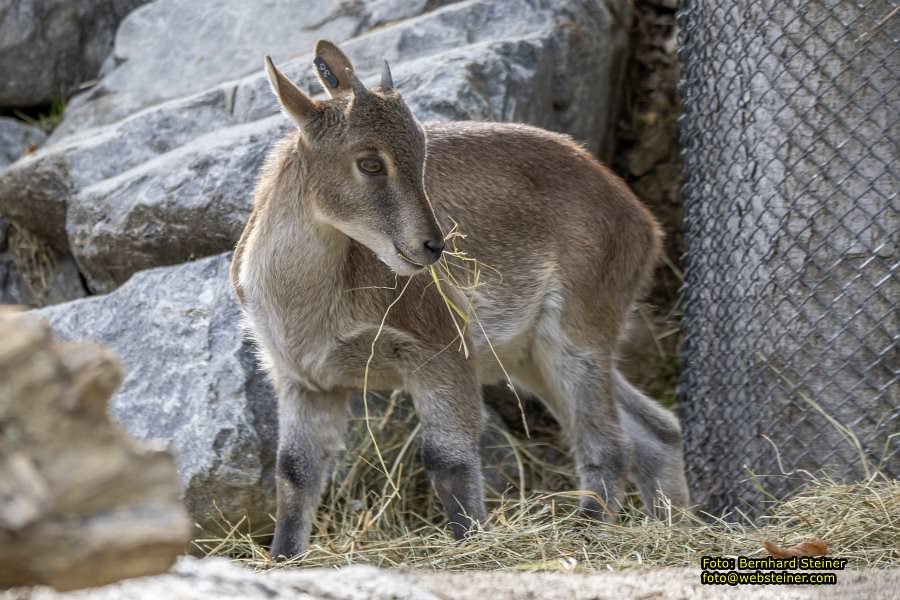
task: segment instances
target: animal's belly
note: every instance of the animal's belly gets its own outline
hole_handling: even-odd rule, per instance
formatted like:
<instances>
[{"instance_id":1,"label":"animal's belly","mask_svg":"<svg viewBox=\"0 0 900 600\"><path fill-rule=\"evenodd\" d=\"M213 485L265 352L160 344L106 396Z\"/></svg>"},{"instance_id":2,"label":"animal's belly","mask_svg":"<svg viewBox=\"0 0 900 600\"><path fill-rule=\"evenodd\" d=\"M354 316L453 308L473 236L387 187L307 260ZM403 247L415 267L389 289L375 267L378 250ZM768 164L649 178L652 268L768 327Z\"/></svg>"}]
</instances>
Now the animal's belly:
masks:
<instances>
[{"instance_id":1,"label":"animal's belly","mask_svg":"<svg viewBox=\"0 0 900 600\"><path fill-rule=\"evenodd\" d=\"M534 383L540 379L537 373L534 352L535 338L539 325L552 310L556 301L554 290L552 269L548 268L544 270L534 269L534 275L527 280L527 285L509 285L510 278L505 279L503 284L484 288L476 293L474 307L480 323L473 319L470 326L473 342L477 349L477 368L481 382L487 384L511 378L514 382L534 389Z\"/></svg>"},{"instance_id":2,"label":"animal's belly","mask_svg":"<svg viewBox=\"0 0 900 600\"><path fill-rule=\"evenodd\" d=\"M523 335L499 346L494 345L493 350L485 343L478 348L477 357L477 365L479 380L486 384L505 379L507 375L514 379L519 379L522 374L532 369L531 346L532 341L530 335Z\"/></svg>"},{"instance_id":3,"label":"animal's belly","mask_svg":"<svg viewBox=\"0 0 900 600\"><path fill-rule=\"evenodd\" d=\"M538 305L531 303L531 305L498 307L497 305L486 305L476 306L480 323L473 319L470 325L479 378L484 383L492 383L510 376L515 379L521 373L532 369L532 351L535 323L539 313Z\"/></svg>"}]
</instances>

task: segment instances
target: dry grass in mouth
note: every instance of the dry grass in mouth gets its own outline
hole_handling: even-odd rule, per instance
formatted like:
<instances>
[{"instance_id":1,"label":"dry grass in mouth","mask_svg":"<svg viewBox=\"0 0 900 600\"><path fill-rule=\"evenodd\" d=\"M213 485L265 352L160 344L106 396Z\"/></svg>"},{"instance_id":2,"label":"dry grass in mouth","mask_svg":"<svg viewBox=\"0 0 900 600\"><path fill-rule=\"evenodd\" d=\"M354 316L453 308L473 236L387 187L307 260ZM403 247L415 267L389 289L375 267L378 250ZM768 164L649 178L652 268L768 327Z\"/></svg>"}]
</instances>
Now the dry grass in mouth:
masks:
<instances>
[{"instance_id":1,"label":"dry grass in mouth","mask_svg":"<svg viewBox=\"0 0 900 600\"><path fill-rule=\"evenodd\" d=\"M830 555L849 559L849 568L900 566L900 482L875 475L860 484L840 485L827 479L811 479L805 489L788 500L770 505L758 529L736 517L718 518L690 515L669 507L667 519L654 521L629 504L619 524L603 524L584 519L577 511L576 481L570 464L547 458L565 454L554 434L536 429L531 439L510 439L513 471L508 478L520 492L488 496L489 526L461 544L452 540L444 513L430 486L420 460L419 424L408 399L395 393L389 401L373 402L368 422L373 436L369 437L365 417L353 421L347 449L321 504L309 549L300 561L291 561L277 566L336 566L359 563L387 567L463 570L488 570L492 569L586 571L654 566L698 566L701 555L765 555L762 548L764 540L785 546L817 537L828 542ZM247 534L243 523L230 524L223 521L221 534L194 541L200 552L231 557L256 568L273 568L266 545L272 525ZM383 460L397 489L393 491L378 462Z\"/></svg>"},{"instance_id":2,"label":"dry grass in mouth","mask_svg":"<svg viewBox=\"0 0 900 600\"><path fill-rule=\"evenodd\" d=\"M457 241L467 237L460 230L457 222L450 217L453 226L445 236L447 246L436 264L431 266L429 270L433 283L448 309L449 314L457 331L460 342L460 349L468 359L469 350L466 344L465 332L473 318L494 358L504 375L506 385L516 399L526 437L531 437L522 401L479 316L475 309L473 295L481 284L481 275L483 268L493 272L502 284L502 273L492 266L478 260L459 248ZM465 301L466 305L464 309L451 299L443 287L445 283L458 292ZM466 275L466 281L462 282L453 270Z\"/></svg>"},{"instance_id":3,"label":"dry grass in mouth","mask_svg":"<svg viewBox=\"0 0 900 600\"><path fill-rule=\"evenodd\" d=\"M506 369L496 351L474 307L473 294L480 285L482 268L490 269L502 280L502 274L496 269L470 256L458 247L457 241L467 237L460 232L458 223L450 217L453 227L444 237L446 247L437 263L428 268L432 283L445 304L456 331L459 344L458 351L463 352L467 360L470 356L467 340L467 330L473 318L478 325L489 348L505 376L507 385L516 398L526 435L530 436L522 402ZM399 495L399 489L394 480L393 469L389 469L382 455L371 426L368 385L371 364L375 354L375 348L382 333L391 310L401 301L413 278L410 277L386 309L371 344L370 352L364 368L362 394L366 428L379 467L386 480L385 491L390 488L391 492L375 517L376 521L383 515L390 502ZM447 293L448 288L453 290L458 299L464 299L465 309ZM450 261L454 263L457 271L467 277L464 284L455 273ZM457 341L453 339L449 345Z\"/></svg>"}]
</instances>

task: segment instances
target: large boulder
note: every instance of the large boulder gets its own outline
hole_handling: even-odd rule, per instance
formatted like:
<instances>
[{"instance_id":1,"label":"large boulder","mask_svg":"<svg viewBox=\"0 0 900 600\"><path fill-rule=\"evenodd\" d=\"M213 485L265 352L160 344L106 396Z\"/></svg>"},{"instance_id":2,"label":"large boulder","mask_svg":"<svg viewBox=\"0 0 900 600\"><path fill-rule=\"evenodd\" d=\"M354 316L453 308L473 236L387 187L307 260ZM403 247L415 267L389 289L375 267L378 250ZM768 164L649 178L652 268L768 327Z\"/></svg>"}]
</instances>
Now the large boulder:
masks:
<instances>
[{"instance_id":1,"label":"large boulder","mask_svg":"<svg viewBox=\"0 0 900 600\"><path fill-rule=\"evenodd\" d=\"M109 292L140 270L225 251L233 247L249 211L255 177L269 143L290 127L278 110L261 69L251 63L248 76L159 104L161 97L147 98L154 105L105 127L80 131L80 123L90 123L89 106L103 107L116 93L74 102L55 142L0 175L0 211L59 247L70 249L92 291ZM365 80L376 80L382 57L392 61L397 85L422 120L469 119L519 121L570 133L602 156L610 154L617 91L627 46L630 11L621 0L556 2L549 0L472 1L451 3L383 1L351 5L358 8L319 13L315 36L295 35L296 46L288 48L266 37L251 60L258 65L264 48L299 57L279 64L285 72L316 93L322 92L314 80L309 52L313 39L334 28L334 39L348 38L342 45ZM221 81L241 73L239 69L224 68L217 72ZM166 4L161 0L136 12L135 19ZM185 17L178 11L169 11L169 23ZM272 17L262 10L259 19Z\"/></svg>"},{"instance_id":2,"label":"large boulder","mask_svg":"<svg viewBox=\"0 0 900 600\"><path fill-rule=\"evenodd\" d=\"M68 116L55 135L61 137L77 130L112 123L149 106L202 91L225 81L244 76L260 68L260 57L266 53L283 60L307 50L320 37L344 40L355 34L365 18L365 3L350 4L341 0L306 0L301 4L294 0L272 0L262 4L237 0L220 0L216 2L185 2L181 0L156 0L130 14L121 24L116 35L108 70L95 88L73 100L67 108Z\"/></svg>"},{"instance_id":3,"label":"large boulder","mask_svg":"<svg viewBox=\"0 0 900 600\"><path fill-rule=\"evenodd\" d=\"M30 151L36 150L46 139L46 135L40 128L28 124L18 119L7 117L0 117L0 171Z\"/></svg>"},{"instance_id":4,"label":"large boulder","mask_svg":"<svg viewBox=\"0 0 900 600\"><path fill-rule=\"evenodd\" d=\"M87 292L82 282L79 270L72 256L65 249L53 248L40 237L21 227L17 227L0 217L0 304L16 304L39 306L67 301L85 296ZM33 152L46 140L46 136L41 129L16 119L0 116L0 171L23 156Z\"/></svg>"},{"instance_id":5,"label":"large boulder","mask_svg":"<svg viewBox=\"0 0 900 600\"><path fill-rule=\"evenodd\" d=\"M31 126L17 119L6 117L0 117L0 171L29 151L35 149L44 142L46 136L39 128ZM27 304L26 298L27 294L26 285L9 250L10 224L0 217L0 304Z\"/></svg>"},{"instance_id":6,"label":"large boulder","mask_svg":"<svg viewBox=\"0 0 900 600\"><path fill-rule=\"evenodd\" d=\"M124 578L163 573L188 542L192 528L178 496L175 466L171 454L130 438L110 418L106 410L108 400L122 378L122 368L114 355L97 344L61 343L53 339L47 326L37 316L0 307L0 482L0 587L43 584L63 590L102 585Z\"/></svg>"},{"instance_id":7,"label":"large boulder","mask_svg":"<svg viewBox=\"0 0 900 600\"><path fill-rule=\"evenodd\" d=\"M56 98L68 96L79 84L96 77L101 66L111 50L116 27L125 15L148 0L0 0L0 72L4 73L0 81L0 106L31 106L46 103Z\"/></svg>"},{"instance_id":8,"label":"large boulder","mask_svg":"<svg viewBox=\"0 0 900 600\"><path fill-rule=\"evenodd\" d=\"M99 341L114 351L124 363L125 380L109 406L112 414L134 437L167 441L175 454L178 473L188 511L196 522L208 530L221 533L222 517L236 521L245 515L254 525L266 525L273 507L273 474L275 439L277 434L275 407L263 375L258 373L251 346L240 337L239 314L228 280L229 255L222 255L176 267L141 272L113 294L63 304L36 311L47 320L55 334L62 339Z\"/></svg>"}]
</instances>

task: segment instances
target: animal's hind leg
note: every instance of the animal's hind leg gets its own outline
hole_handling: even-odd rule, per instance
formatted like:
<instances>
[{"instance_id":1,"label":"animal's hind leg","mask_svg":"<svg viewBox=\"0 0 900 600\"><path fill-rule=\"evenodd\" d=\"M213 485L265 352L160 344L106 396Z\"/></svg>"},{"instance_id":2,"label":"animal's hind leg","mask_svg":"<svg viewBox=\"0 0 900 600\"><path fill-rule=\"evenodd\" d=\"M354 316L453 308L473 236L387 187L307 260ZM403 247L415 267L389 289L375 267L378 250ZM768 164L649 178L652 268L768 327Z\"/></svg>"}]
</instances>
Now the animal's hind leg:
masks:
<instances>
[{"instance_id":1,"label":"animal's hind leg","mask_svg":"<svg viewBox=\"0 0 900 600\"><path fill-rule=\"evenodd\" d=\"M535 343L536 362L544 381L544 386L552 398L547 400L554 408L572 447L581 489L592 492L593 496L581 497L581 505L586 514L600 518L615 518L623 503L625 478L631 462L631 449L629 440L624 436L613 397L612 358L610 354L596 349L578 349L559 336L544 335Z\"/></svg>"}]
</instances>

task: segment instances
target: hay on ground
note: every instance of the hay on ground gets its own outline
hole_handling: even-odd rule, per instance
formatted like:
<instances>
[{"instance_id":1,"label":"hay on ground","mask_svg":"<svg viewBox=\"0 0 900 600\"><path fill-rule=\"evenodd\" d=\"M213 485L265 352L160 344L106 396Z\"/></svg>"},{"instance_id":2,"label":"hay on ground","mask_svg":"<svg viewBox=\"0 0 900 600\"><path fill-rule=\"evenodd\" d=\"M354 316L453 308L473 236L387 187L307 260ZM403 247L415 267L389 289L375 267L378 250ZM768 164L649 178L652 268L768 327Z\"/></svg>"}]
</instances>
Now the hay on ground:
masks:
<instances>
[{"instance_id":1,"label":"hay on ground","mask_svg":"<svg viewBox=\"0 0 900 600\"><path fill-rule=\"evenodd\" d=\"M401 395L394 395L390 402L379 403L369 415L373 436L368 435L364 417L353 421L347 451L322 502L310 547L302 561L303 566L334 566L359 563L388 567L464 570L488 570L492 569L590 571L648 566L698 566L701 555L743 555L764 556L763 541L787 545L818 537L828 542L831 556L849 558L851 568L900 566L900 482L875 474L867 481L845 486L826 479L811 479L803 491L785 502L772 504L758 529L736 515L714 518L707 515L688 515L669 508L667 520L657 521L644 516L631 501L618 524L602 524L582 518L577 511L577 491L571 465L554 458L565 455L555 431L534 428L531 439L524 440L509 436L516 463L509 491L487 498L490 515L487 529L458 544L450 536L440 504L430 488L420 460L419 427L414 413ZM248 533L246 523L224 523L221 535L205 537L194 542L201 552L228 556L262 569L272 567L265 544L271 534L272 524L254 524ZM395 494L382 472L376 444L398 490ZM282 565L299 565L297 560Z\"/></svg>"}]
</instances>

